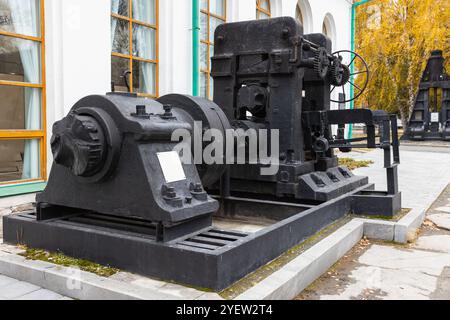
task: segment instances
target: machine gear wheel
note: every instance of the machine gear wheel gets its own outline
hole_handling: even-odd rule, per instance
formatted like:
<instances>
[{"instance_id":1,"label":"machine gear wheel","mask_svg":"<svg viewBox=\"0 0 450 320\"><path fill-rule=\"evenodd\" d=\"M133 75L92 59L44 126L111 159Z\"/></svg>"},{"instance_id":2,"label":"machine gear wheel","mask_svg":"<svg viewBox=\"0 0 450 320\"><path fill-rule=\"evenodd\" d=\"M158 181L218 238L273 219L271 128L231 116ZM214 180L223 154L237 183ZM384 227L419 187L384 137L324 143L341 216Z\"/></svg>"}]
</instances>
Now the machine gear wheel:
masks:
<instances>
[{"instance_id":1,"label":"machine gear wheel","mask_svg":"<svg viewBox=\"0 0 450 320\"><path fill-rule=\"evenodd\" d=\"M339 59L340 58L335 58L331 67L330 68L330 80L332 85L337 86L343 86L349 82L351 76L349 67L344 64L343 65Z\"/></svg>"},{"instance_id":2,"label":"machine gear wheel","mask_svg":"<svg viewBox=\"0 0 450 320\"><path fill-rule=\"evenodd\" d=\"M315 54L314 59L314 69L319 78L323 79L327 76L329 69L329 62L328 55L326 49L322 48L319 48Z\"/></svg>"}]
</instances>

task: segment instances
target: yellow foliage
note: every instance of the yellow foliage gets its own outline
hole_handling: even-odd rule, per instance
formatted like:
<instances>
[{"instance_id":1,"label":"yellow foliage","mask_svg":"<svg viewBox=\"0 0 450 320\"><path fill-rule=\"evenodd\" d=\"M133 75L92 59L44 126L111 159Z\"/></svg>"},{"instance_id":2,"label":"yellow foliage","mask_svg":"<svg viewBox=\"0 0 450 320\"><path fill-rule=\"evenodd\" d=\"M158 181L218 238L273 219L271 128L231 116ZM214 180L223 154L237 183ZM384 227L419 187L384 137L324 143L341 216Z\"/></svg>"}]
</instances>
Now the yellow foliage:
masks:
<instances>
[{"instance_id":1,"label":"yellow foliage","mask_svg":"<svg viewBox=\"0 0 450 320\"><path fill-rule=\"evenodd\" d=\"M438 49L443 50L447 69L449 71L450 61L449 51L450 47L450 0L376 0L357 7L356 32L356 51L362 55L368 62L371 73L369 86L365 93L359 98L356 104L375 109L381 109L394 113L398 113L405 124L412 111L420 80L428 58L432 50Z\"/></svg>"}]
</instances>

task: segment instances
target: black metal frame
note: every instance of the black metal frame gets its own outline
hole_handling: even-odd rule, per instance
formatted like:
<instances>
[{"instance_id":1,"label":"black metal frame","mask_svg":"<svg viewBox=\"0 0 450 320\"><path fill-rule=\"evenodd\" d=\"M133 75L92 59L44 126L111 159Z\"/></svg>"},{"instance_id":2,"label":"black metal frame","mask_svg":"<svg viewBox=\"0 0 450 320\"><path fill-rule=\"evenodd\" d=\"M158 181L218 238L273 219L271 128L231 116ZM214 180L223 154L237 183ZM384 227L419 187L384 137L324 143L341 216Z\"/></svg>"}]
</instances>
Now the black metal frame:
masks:
<instances>
[{"instance_id":1,"label":"black metal frame","mask_svg":"<svg viewBox=\"0 0 450 320\"><path fill-rule=\"evenodd\" d=\"M412 114L406 128L405 133L402 139L416 140L420 141L427 140L439 140L450 141L450 77L445 70L443 52L440 50L434 50L432 52L420 82L419 89ZM442 89L441 110L438 110L438 89ZM438 113L439 118L438 121L432 121L431 113ZM434 101L430 101L429 95L431 92L434 96Z\"/></svg>"},{"instance_id":2,"label":"black metal frame","mask_svg":"<svg viewBox=\"0 0 450 320\"><path fill-rule=\"evenodd\" d=\"M347 214L353 212L354 202L352 196L371 189L373 185L366 185L353 192L316 206L270 201L260 202L250 199L231 197L224 200L230 206L241 205L254 207L256 203L267 208L262 213L275 210L281 215L284 211L285 217L272 225L252 234L220 230L210 227L175 240L163 243L156 240L154 226L134 223L130 221L85 213L74 214L45 221L37 221L33 213L3 217L4 229L4 241L8 243L23 244L31 247L61 252L72 257L81 258L145 275L161 279L218 291L224 289L248 274ZM239 209L239 215L245 214L246 210ZM237 213L230 210L227 215Z\"/></svg>"}]
</instances>

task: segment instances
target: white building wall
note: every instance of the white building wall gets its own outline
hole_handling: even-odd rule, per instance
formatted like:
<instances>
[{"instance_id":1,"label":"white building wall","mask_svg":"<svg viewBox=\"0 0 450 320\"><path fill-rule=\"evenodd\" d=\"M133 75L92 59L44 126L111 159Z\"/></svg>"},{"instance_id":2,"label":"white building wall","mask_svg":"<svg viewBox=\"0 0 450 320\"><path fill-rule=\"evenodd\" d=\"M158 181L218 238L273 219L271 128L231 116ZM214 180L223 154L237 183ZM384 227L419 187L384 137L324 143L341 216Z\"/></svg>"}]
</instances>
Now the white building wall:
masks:
<instances>
[{"instance_id":1,"label":"white building wall","mask_svg":"<svg viewBox=\"0 0 450 320\"><path fill-rule=\"evenodd\" d=\"M110 91L111 73L110 0L45 0L46 57L47 103L48 159L48 167L50 168L52 160L49 141L51 136L51 129L54 122L62 118L78 100L87 95L103 93Z\"/></svg>"},{"instance_id":2,"label":"white building wall","mask_svg":"<svg viewBox=\"0 0 450 320\"><path fill-rule=\"evenodd\" d=\"M183 0L160 0L159 3L159 67L159 92L160 96L170 93L192 94L192 63L193 59L192 54L192 12L191 1Z\"/></svg>"},{"instance_id":3,"label":"white building wall","mask_svg":"<svg viewBox=\"0 0 450 320\"><path fill-rule=\"evenodd\" d=\"M50 139L52 124L62 118L79 99L90 94L103 94L110 91L111 67L110 0L46 0L45 5L47 96L47 117L48 139ZM192 94L192 10L190 0L159 0L159 94L175 93ZM325 16L332 17L335 23L335 50L350 49L351 4L349 0L299 0L310 12L304 14L306 20L305 33L320 33ZM227 0L227 21L232 22L256 19L256 0ZM285 16L295 17L297 0L271 0L272 17ZM50 147L48 147L48 164L49 170L52 162Z\"/></svg>"}]
</instances>

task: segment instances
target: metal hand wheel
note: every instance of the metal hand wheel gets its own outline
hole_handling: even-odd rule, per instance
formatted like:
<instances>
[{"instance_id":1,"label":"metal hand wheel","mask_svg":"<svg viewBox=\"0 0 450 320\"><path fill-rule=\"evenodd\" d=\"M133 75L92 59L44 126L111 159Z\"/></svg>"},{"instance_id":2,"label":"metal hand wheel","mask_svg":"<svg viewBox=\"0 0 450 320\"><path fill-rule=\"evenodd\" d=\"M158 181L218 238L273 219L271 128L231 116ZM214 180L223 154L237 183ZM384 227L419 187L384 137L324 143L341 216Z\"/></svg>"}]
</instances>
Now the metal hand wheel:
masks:
<instances>
[{"instance_id":1,"label":"metal hand wheel","mask_svg":"<svg viewBox=\"0 0 450 320\"><path fill-rule=\"evenodd\" d=\"M348 50L343 50L333 53L332 55L340 60L342 64L342 72L344 77L348 79L348 83L357 91L352 98L348 99L347 98L343 101L335 100L331 99L332 102L341 103L345 103L350 102L356 99L362 95L366 89L368 85L369 79L370 74L368 65L364 59L360 55L355 52ZM358 85L355 80L355 76L358 77L364 77L362 86ZM342 85L342 92L345 98L347 96L345 90L345 85ZM332 93L338 86L334 85L333 86L330 93ZM360 70L355 68L358 66L362 69Z\"/></svg>"}]
</instances>

